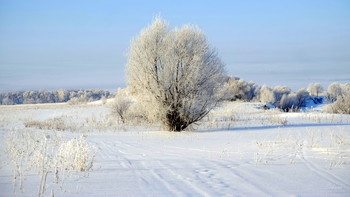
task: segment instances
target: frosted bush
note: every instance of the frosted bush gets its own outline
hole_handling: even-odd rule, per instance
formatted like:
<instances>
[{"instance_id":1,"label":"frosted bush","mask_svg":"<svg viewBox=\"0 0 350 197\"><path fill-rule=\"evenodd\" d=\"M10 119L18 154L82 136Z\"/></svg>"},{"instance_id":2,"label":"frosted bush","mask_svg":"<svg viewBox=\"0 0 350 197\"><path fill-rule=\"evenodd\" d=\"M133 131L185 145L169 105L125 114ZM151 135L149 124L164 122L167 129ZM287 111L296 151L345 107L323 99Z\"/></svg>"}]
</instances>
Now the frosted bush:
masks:
<instances>
[{"instance_id":1,"label":"frosted bush","mask_svg":"<svg viewBox=\"0 0 350 197\"><path fill-rule=\"evenodd\" d=\"M257 85L253 82L247 82L237 77L228 77L227 81L225 85L226 86L227 86L226 90L228 94L227 94L225 99L233 101L236 100L251 101L255 96L255 90L257 89Z\"/></svg>"},{"instance_id":2,"label":"frosted bush","mask_svg":"<svg viewBox=\"0 0 350 197\"><path fill-rule=\"evenodd\" d=\"M105 105L107 102L107 98L104 96L102 96L101 99L102 104Z\"/></svg>"},{"instance_id":3,"label":"frosted bush","mask_svg":"<svg viewBox=\"0 0 350 197\"><path fill-rule=\"evenodd\" d=\"M344 83L344 84L333 82L335 83L330 84L327 89L327 96L328 100L332 102L336 101L338 97L340 97L344 95L348 92L350 92L350 83Z\"/></svg>"},{"instance_id":4,"label":"frosted bush","mask_svg":"<svg viewBox=\"0 0 350 197\"><path fill-rule=\"evenodd\" d=\"M133 102L130 106L127 115L127 122L128 124L136 126L137 125L159 125L159 122L156 121L156 118L152 118L153 115L154 117L154 113L148 110L143 102Z\"/></svg>"},{"instance_id":5,"label":"frosted bush","mask_svg":"<svg viewBox=\"0 0 350 197\"><path fill-rule=\"evenodd\" d=\"M282 125L284 126L288 124L287 118L283 118L277 115L270 115L269 117L268 115L268 120L274 125Z\"/></svg>"},{"instance_id":6,"label":"frosted bush","mask_svg":"<svg viewBox=\"0 0 350 197\"><path fill-rule=\"evenodd\" d=\"M281 109L286 112L295 111L296 111L305 106L306 101L309 96L309 94L305 89L301 89L296 92L297 93L284 94L281 99L278 106Z\"/></svg>"},{"instance_id":7,"label":"frosted bush","mask_svg":"<svg viewBox=\"0 0 350 197\"><path fill-rule=\"evenodd\" d=\"M306 90L307 89L303 88L299 90L296 93L297 108L299 108L304 107L307 99L310 95L309 94Z\"/></svg>"},{"instance_id":8,"label":"frosted bush","mask_svg":"<svg viewBox=\"0 0 350 197\"><path fill-rule=\"evenodd\" d=\"M82 118L76 115L61 115L44 120L29 120L24 122L25 128L34 128L43 130L64 131L77 132L86 133L84 132L99 131L106 130L114 128L118 125L114 117L109 114L95 114L95 113L85 118ZM109 105L113 105L110 102Z\"/></svg>"},{"instance_id":9,"label":"frosted bush","mask_svg":"<svg viewBox=\"0 0 350 197\"><path fill-rule=\"evenodd\" d=\"M129 88L126 88L122 89L118 89L114 100L109 104L109 108L112 115L112 118L117 118L119 124L121 122L124 126L129 125L133 125L133 126L153 123L149 117L151 116L152 112L148 111L144 104L145 103L135 101L135 100L131 95L130 90Z\"/></svg>"},{"instance_id":10,"label":"frosted bush","mask_svg":"<svg viewBox=\"0 0 350 197\"><path fill-rule=\"evenodd\" d=\"M279 108L286 112L293 111L299 107L297 107L298 105L297 98L295 93L294 93L287 95L283 95L279 105Z\"/></svg>"},{"instance_id":11,"label":"frosted bush","mask_svg":"<svg viewBox=\"0 0 350 197\"><path fill-rule=\"evenodd\" d=\"M276 86L273 90L275 97L275 105L278 106L279 106L281 100L283 96L283 95L287 95L291 93L291 89L289 87L283 86Z\"/></svg>"},{"instance_id":12,"label":"frosted bush","mask_svg":"<svg viewBox=\"0 0 350 197\"><path fill-rule=\"evenodd\" d=\"M86 140L86 139L81 136L82 137L72 139L68 141L61 144L58 149L56 156L56 160L59 168L62 168L62 170L71 171L78 171L82 172L90 170L92 167L96 149L95 147L88 144Z\"/></svg>"},{"instance_id":13,"label":"frosted bush","mask_svg":"<svg viewBox=\"0 0 350 197\"><path fill-rule=\"evenodd\" d=\"M340 96L338 96L335 102L331 104L327 107L327 111L331 113L349 114L350 114L350 91L349 91Z\"/></svg>"},{"instance_id":14,"label":"frosted bush","mask_svg":"<svg viewBox=\"0 0 350 197\"><path fill-rule=\"evenodd\" d=\"M116 115L120 119L122 123L125 123L127 119L127 116L126 118L129 109L133 102L131 96L129 96L129 94L128 89L119 89L116 94L115 98L111 105L110 104L111 113Z\"/></svg>"},{"instance_id":15,"label":"frosted bush","mask_svg":"<svg viewBox=\"0 0 350 197\"><path fill-rule=\"evenodd\" d=\"M82 97L76 98L78 97L73 97L75 98L71 98L67 103L71 105L75 105L82 104L88 103L87 102L86 98Z\"/></svg>"},{"instance_id":16,"label":"frosted bush","mask_svg":"<svg viewBox=\"0 0 350 197\"><path fill-rule=\"evenodd\" d=\"M262 86L260 90L260 94L259 95L260 101L265 103L274 104L276 99L275 100L275 96L274 93L272 89L266 86Z\"/></svg>"},{"instance_id":17,"label":"frosted bush","mask_svg":"<svg viewBox=\"0 0 350 197\"><path fill-rule=\"evenodd\" d=\"M333 113L350 114L350 83L346 83L342 84L338 83L333 83L328 87L327 92L327 97L329 101L334 102L334 103L329 105L327 109L327 111Z\"/></svg>"},{"instance_id":18,"label":"frosted bush","mask_svg":"<svg viewBox=\"0 0 350 197\"><path fill-rule=\"evenodd\" d=\"M328 98L331 102L335 101L337 97L342 95L342 89L339 83L333 83L329 85L327 90Z\"/></svg>"},{"instance_id":19,"label":"frosted bush","mask_svg":"<svg viewBox=\"0 0 350 197\"><path fill-rule=\"evenodd\" d=\"M24 122L25 127L30 128L35 128L43 130L47 130L66 131L75 131L79 130L79 126L75 123L71 122L69 117L62 115L64 116L60 116L52 118L45 120L31 120Z\"/></svg>"}]
</instances>

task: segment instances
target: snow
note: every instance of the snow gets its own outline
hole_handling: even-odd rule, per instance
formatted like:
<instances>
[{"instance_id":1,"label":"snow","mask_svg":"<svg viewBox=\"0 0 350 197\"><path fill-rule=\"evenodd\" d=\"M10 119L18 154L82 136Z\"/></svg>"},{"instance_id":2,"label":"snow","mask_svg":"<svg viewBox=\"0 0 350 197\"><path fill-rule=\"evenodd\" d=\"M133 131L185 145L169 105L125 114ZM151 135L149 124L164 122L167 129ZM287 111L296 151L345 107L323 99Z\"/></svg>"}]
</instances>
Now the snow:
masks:
<instances>
[{"instance_id":1,"label":"snow","mask_svg":"<svg viewBox=\"0 0 350 197\"><path fill-rule=\"evenodd\" d=\"M192 131L187 131L179 133L156 130L156 128L122 127L110 127L103 129L94 128L83 132L88 142L98 148L92 170L83 176L77 175L67 178L62 188L53 182L52 176L48 176L46 196L54 189L55 196L350 196L350 115L324 114L321 110L296 113L283 113L274 109L268 110L258 109L259 103L224 103L220 108L216 109ZM83 135L78 131L44 131L33 128L25 128L23 123L29 120L45 120L56 117L65 117L78 125L92 117L103 123L109 112L106 106L96 102L93 104L73 106L61 104L6 106L0 106L0 196L37 196L41 177L33 170L25 172L24 189L22 194L17 188L13 194L12 174L13 166L5 152L5 137L11 129L38 132L55 132L68 139ZM281 120L286 120L287 124L281 124Z\"/></svg>"}]
</instances>

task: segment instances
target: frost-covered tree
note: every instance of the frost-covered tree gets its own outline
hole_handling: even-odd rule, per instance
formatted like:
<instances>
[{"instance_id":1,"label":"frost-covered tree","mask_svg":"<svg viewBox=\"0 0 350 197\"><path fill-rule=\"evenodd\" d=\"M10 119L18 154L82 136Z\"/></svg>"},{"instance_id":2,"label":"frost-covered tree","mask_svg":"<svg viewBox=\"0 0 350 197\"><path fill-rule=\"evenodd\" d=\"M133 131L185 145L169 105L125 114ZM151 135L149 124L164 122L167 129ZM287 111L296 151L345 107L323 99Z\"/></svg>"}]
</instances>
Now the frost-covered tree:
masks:
<instances>
[{"instance_id":1,"label":"frost-covered tree","mask_svg":"<svg viewBox=\"0 0 350 197\"><path fill-rule=\"evenodd\" d=\"M344 84L338 83L333 83L328 86L327 93L328 100L335 103L331 104L328 108L328 112L329 111L333 113L339 113L350 114L350 83L342 83Z\"/></svg>"},{"instance_id":2,"label":"frost-covered tree","mask_svg":"<svg viewBox=\"0 0 350 197\"><path fill-rule=\"evenodd\" d=\"M275 102L276 106L279 106L280 104L281 98L282 100L283 95L287 95L291 93L291 89L289 87L285 86L276 86L273 90L275 97Z\"/></svg>"},{"instance_id":3,"label":"frost-covered tree","mask_svg":"<svg viewBox=\"0 0 350 197\"><path fill-rule=\"evenodd\" d=\"M339 83L335 83L335 82L331 84L330 84L327 89L327 96L330 101L333 102L337 99L337 97L342 95L342 89Z\"/></svg>"},{"instance_id":4,"label":"frost-covered tree","mask_svg":"<svg viewBox=\"0 0 350 197\"><path fill-rule=\"evenodd\" d=\"M2 104L5 105L14 105L15 104L13 100L8 97L6 97L2 100Z\"/></svg>"},{"instance_id":5,"label":"frost-covered tree","mask_svg":"<svg viewBox=\"0 0 350 197\"><path fill-rule=\"evenodd\" d=\"M228 77L227 81L225 85L226 87L227 85L227 90L228 94L226 96L228 97L225 99L230 100L236 100L251 101L255 96L255 90L257 89L257 85L253 82L247 82L237 77Z\"/></svg>"},{"instance_id":6,"label":"frost-covered tree","mask_svg":"<svg viewBox=\"0 0 350 197\"><path fill-rule=\"evenodd\" d=\"M278 86L274 87L273 91L275 95L276 99L276 100L280 100L283 95L291 93L291 89L289 87L285 86Z\"/></svg>"},{"instance_id":7,"label":"frost-covered tree","mask_svg":"<svg viewBox=\"0 0 350 197\"><path fill-rule=\"evenodd\" d=\"M106 98L110 96L110 91L104 91L99 89L95 90L84 90L86 91L81 90L77 91L78 90L60 90L50 91L39 90L41 91L16 91L4 93L0 93L0 104L5 105L24 104L47 103L66 102L71 99L75 99L81 102L92 101L101 99L104 95Z\"/></svg>"},{"instance_id":8,"label":"frost-covered tree","mask_svg":"<svg viewBox=\"0 0 350 197\"><path fill-rule=\"evenodd\" d=\"M297 98L295 93L290 93L292 94L283 94L283 95L280 101L279 108L286 112L292 111L298 109L298 103Z\"/></svg>"},{"instance_id":9,"label":"frost-covered tree","mask_svg":"<svg viewBox=\"0 0 350 197\"><path fill-rule=\"evenodd\" d=\"M328 111L333 113L350 114L350 91L345 91L342 95L337 97L336 101L328 106Z\"/></svg>"},{"instance_id":10,"label":"frost-covered tree","mask_svg":"<svg viewBox=\"0 0 350 197\"><path fill-rule=\"evenodd\" d=\"M137 98L138 102L142 102L149 114L149 119L163 123L170 131L180 131L185 129L190 125L202 119L220 100L218 93L223 83L224 73L223 64L217 55L216 51L210 47L205 35L197 28L192 26L186 25L181 28L177 28L173 30L169 30L167 22L158 17L149 26L141 31L139 35L132 40L128 55L127 70L127 77L131 90Z\"/></svg>"},{"instance_id":11,"label":"frost-covered tree","mask_svg":"<svg viewBox=\"0 0 350 197\"><path fill-rule=\"evenodd\" d=\"M299 90L295 93L283 94L278 106L279 108L286 112L293 111L297 110L305 106L306 101L309 96L309 94L304 88Z\"/></svg>"},{"instance_id":12,"label":"frost-covered tree","mask_svg":"<svg viewBox=\"0 0 350 197\"><path fill-rule=\"evenodd\" d=\"M118 89L117 93L116 91L116 96L111 106L111 112L119 117L123 124L124 123L126 122L126 115L132 103L132 101L128 95L127 89Z\"/></svg>"},{"instance_id":13,"label":"frost-covered tree","mask_svg":"<svg viewBox=\"0 0 350 197\"><path fill-rule=\"evenodd\" d=\"M2 92L0 92L0 105L3 105L3 100L6 96L6 94Z\"/></svg>"},{"instance_id":14,"label":"frost-covered tree","mask_svg":"<svg viewBox=\"0 0 350 197\"><path fill-rule=\"evenodd\" d=\"M69 97L68 92L68 91L61 89L59 90L57 90L57 97L58 101L56 102L67 102L68 100L68 95Z\"/></svg>"},{"instance_id":15,"label":"frost-covered tree","mask_svg":"<svg viewBox=\"0 0 350 197\"><path fill-rule=\"evenodd\" d=\"M262 86L260 89L259 96L261 102L270 103L270 104L274 104L276 99L275 100L275 96L274 93L272 89L266 86Z\"/></svg>"},{"instance_id":16,"label":"frost-covered tree","mask_svg":"<svg viewBox=\"0 0 350 197\"><path fill-rule=\"evenodd\" d=\"M345 93L350 91L350 83L344 83L344 84L333 82L335 83L330 84L327 89L327 98L332 102L336 101L338 97L345 95Z\"/></svg>"},{"instance_id":17,"label":"frost-covered tree","mask_svg":"<svg viewBox=\"0 0 350 197\"><path fill-rule=\"evenodd\" d=\"M310 85L309 83L308 90L311 96L315 96L318 97L320 93L324 92L323 91L323 88L321 84L319 83L311 83Z\"/></svg>"},{"instance_id":18,"label":"frost-covered tree","mask_svg":"<svg viewBox=\"0 0 350 197\"><path fill-rule=\"evenodd\" d=\"M31 98L31 92L30 91L26 91L23 93L23 97L24 101L23 99L23 104L34 104L35 102L33 98Z\"/></svg>"},{"instance_id":19,"label":"frost-covered tree","mask_svg":"<svg viewBox=\"0 0 350 197\"><path fill-rule=\"evenodd\" d=\"M308 97L310 96L308 92L307 92L305 88L303 88L299 90L296 93L297 107L300 108L304 106Z\"/></svg>"}]
</instances>

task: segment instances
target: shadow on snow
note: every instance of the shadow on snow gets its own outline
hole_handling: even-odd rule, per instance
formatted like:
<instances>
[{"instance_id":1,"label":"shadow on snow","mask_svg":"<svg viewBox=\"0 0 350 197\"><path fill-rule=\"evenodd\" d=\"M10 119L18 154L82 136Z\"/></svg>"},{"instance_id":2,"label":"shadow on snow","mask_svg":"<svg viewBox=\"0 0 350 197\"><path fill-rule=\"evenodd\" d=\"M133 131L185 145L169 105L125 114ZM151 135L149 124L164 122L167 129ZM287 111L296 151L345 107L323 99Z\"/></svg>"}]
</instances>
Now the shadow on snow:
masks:
<instances>
[{"instance_id":1,"label":"shadow on snow","mask_svg":"<svg viewBox=\"0 0 350 197\"><path fill-rule=\"evenodd\" d=\"M324 127L343 126L350 126L350 124L321 124L313 123L310 123L306 124L299 124L281 125L262 126L243 127L239 127L223 128L217 128L213 129L201 130L193 131L196 132L214 132L233 131L238 131L257 130L264 130L282 128L298 128L307 127L305 128L312 127Z\"/></svg>"}]
</instances>

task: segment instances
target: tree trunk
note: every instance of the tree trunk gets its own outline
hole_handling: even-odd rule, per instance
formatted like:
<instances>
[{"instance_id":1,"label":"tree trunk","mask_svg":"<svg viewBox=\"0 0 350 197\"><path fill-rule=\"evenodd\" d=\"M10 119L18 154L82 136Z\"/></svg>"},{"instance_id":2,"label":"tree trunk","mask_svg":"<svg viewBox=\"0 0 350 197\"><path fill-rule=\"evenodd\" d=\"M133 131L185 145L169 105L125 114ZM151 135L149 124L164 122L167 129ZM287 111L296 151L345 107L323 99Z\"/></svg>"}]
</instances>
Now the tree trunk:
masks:
<instances>
[{"instance_id":1,"label":"tree trunk","mask_svg":"<svg viewBox=\"0 0 350 197\"><path fill-rule=\"evenodd\" d=\"M170 131L174 131L179 132L187 128L189 124L188 123L188 122L183 120L180 115L176 110L172 110L167 113L166 120L166 124L168 128Z\"/></svg>"}]
</instances>

